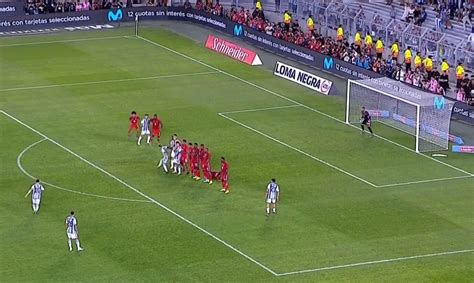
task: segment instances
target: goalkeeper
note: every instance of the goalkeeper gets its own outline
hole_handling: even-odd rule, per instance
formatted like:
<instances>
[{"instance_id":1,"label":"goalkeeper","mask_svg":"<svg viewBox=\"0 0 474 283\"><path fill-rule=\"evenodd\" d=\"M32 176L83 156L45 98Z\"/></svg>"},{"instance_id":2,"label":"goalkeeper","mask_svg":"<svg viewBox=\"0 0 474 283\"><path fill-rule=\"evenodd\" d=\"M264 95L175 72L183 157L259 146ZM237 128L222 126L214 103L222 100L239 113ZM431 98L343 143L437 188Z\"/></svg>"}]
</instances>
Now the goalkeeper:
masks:
<instances>
[{"instance_id":1,"label":"goalkeeper","mask_svg":"<svg viewBox=\"0 0 474 283\"><path fill-rule=\"evenodd\" d=\"M362 133L365 133L365 127L366 125L368 129L372 136L373 134L373 132L371 126L371 117L369 113L365 108L364 105L361 109L361 120L360 118Z\"/></svg>"}]
</instances>

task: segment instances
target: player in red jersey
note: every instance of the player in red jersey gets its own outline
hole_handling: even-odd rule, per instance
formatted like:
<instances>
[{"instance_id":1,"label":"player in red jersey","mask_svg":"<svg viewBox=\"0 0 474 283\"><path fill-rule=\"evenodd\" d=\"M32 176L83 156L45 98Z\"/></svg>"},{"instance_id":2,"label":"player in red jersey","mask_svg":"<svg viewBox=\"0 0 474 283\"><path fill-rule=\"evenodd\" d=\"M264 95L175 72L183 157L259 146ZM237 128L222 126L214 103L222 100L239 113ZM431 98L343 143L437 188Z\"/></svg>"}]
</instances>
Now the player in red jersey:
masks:
<instances>
[{"instance_id":1,"label":"player in red jersey","mask_svg":"<svg viewBox=\"0 0 474 283\"><path fill-rule=\"evenodd\" d=\"M222 188L220 191L225 193L228 194L229 192L228 174L229 166L227 162L224 157L221 157L221 170L220 175L222 184Z\"/></svg>"},{"instance_id":2,"label":"player in red jersey","mask_svg":"<svg viewBox=\"0 0 474 283\"><path fill-rule=\"evenodd\" d=\"M156 137L157 139L158 144L160 144L160 141L161 129L163 125L161 121L158 117L157 114L154 114L154 116L150 121L152 128L151 138L150 143L154 142L153 141L153 138Z\"/></svg>"},{"instance_id":3,"label":"player in red jersey","mask_svg":"<svg viewBox=\"0 0 474 283\"><path fill-rule=\"evenodd\" d=\"M202 171L203 171L204 181L206 183L212 184L211 168L210 163L210 153L207 147L206 149L203 144L202 146L201 144L201 151L200 160Z\"/></svg>"},{"instance_id":4,"label":"player in red jersey","mask_svg":"<svg viewBox=\"0 0 474 283\"><path fill-rule=\"evenodd\" d=\"M199 157L199 163L202 170L203 168L203 164L204 166L203 162L205 157L205 148L204 144L201 144L199 150L199 154L198 159Z\"/></svg>"},{"instance_id":5,"label":"player in red jersey","mask_svg":"<svg viewBox=\"0 0 474 283\"><path fill-rule=\"evenodd\" d=\"M194 180L199 181L201 178L200 174L199 161L200 151L197 143L194 143L192 154L192 160L191 160L193 168L193 179L196 179Z\"/></svg>"},{"instance_id":6,"label":"player in red jersey","mask_svg":"<svg viewBox=\"0 0 474 283\"><path fill-rule=\"evenodd\" d=\"M180 158L180 163L182 170L188 174L189 173L188 166L188 149L189 151L188 145L186 139L184 139L182 140L182 144L181 146L182 150Z\"/></svg>"},{"instance_id":7,"label":"player in red jersey","mask_svg":"<svg viewBox=\"0 0 474 283\"><path fill-rule=\"evenodd\" d=\"M128 134L128 138L130 138L131 134L132 130L133 131L135 132L137 137L139 136L139 126L140 118L135 111L132 111L130 116L129 118L130 126L129 124Z\"/></svg>"},{"instance_id":8,"label":"player in red jersey","mask_svg":"<svg viewBox=\"0 0 474 283\"><path fill-rule=\"evenodd\" d=\"M194 166L192 158L194 153L193 154L194 149L193 148L193 144L190 142L187 147L188 152L187 163L188 161L188 166L189 172L188 170L187 174L191 173L192 176L194 176L193 174L194 170Z\"/></svg>"},{"instance_id":9,"label":"player in red jersey","mask_svg":"<svg viewBox=\"0 0 474 283\"><path fill-rule=\"evenodd\" d=\"M206 169L210 183L209 181L209 184L212 184L213 177L212 176L211 164L212 156L210 151L209 148L206 148L207 156L207 165L208 167Z\"/></svg>"}]
</instances>

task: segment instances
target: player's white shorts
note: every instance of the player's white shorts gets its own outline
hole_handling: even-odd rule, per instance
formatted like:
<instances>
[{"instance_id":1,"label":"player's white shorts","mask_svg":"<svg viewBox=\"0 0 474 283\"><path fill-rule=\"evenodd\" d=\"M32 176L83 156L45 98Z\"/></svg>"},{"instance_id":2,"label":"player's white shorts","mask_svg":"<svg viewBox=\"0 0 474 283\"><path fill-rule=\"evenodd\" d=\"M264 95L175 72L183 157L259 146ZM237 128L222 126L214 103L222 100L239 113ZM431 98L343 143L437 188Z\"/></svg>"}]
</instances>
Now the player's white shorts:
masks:
<instances>
[{"instance_id":1,"label":"player's white shorts","mask_svg":"<svg viewBox=\"0 0 474 283\"><path fill-rule=\"evenodd\" d=\"M77 235L77 233L67 233L68 240L69 239L70 239L74 240L78 238Z\"/></svg>"},{"instance_id":2,"label":"player's white shorts","mask_svg":"<svg viewBox=\"0 0 474 283\"><path fill-rule=\"evenodd\" d=\"M150 135L150 131L148 130L142 130L141 133L141 135Z\"/></svg>"},{"instance_id":3,"label":"player's white shorts","mask_svg":"<svg viewBox=\"0 0 474 283\"><path fill-rule=\"evenodd\" d=\"M272 198L267 198L266 203L271 204L275 204L276 203L276 199Z\"/></svg>"},{"instance_id":4,"label":"player's white shorts","mask_svg":"<svg viewBox=\"0 0 474 283\"><path fill-rule=\"evenodd\" d=\"M32 204L37 205L39 205L41 200L42 199L32 199Z\"/></svg>"}]
</instances>

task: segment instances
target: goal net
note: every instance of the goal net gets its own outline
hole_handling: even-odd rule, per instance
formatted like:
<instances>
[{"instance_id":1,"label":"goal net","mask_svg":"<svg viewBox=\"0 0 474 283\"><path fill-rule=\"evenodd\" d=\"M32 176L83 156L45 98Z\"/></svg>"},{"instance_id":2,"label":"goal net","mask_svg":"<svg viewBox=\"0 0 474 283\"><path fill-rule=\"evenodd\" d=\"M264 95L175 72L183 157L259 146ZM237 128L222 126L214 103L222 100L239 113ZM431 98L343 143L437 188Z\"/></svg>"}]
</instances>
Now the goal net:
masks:
<instances>
[{"instance_id":1,"label":"goal net","mask_svg":"<svg viewBox=\"0 0 474 283\"><path fill-rule=\"evenodd\" d=\"M369 112L374 122L378 122L404 132L415 137L416 141L414 151L421 152L447 150L449 145L449 131L451 115L451 111L453 103L440 96L407 86L403 83L392 80L388 78L381 78L377 79L359 80L357 81L349 80L347 89L346 124L358 123L361 116L361 107L364 106Z\"/></svg>"}]
</instances>

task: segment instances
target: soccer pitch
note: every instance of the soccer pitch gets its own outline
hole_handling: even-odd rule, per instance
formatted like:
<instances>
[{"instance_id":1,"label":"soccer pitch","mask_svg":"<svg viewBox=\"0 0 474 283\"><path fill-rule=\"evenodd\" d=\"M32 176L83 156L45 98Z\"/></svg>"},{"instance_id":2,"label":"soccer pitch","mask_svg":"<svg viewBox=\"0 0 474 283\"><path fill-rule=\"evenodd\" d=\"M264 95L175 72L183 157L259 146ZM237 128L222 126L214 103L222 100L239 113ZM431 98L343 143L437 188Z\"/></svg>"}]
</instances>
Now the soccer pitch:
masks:
<instances>
[{"instance_id":1,"label":"soccer pitch","mask_svg":"<svg viewBox=\"0 0 474 283\"><path fill-rule=\"evenodd\" d=\"M247 66L207 50L197 43L161 29L145 27L136 38L131 29L123 29L23 37L0 38L0 127L1 131L0 250L0 281L248 281L393 281L443 281L468 282L474 278L473 202L474 198L474 160L472 156L451 154L443 160L413 152L414 138L396 130L375 123L376 138L360 134L358 129L343 124L344 104L341 99L321 96L292 83L273 76L268 70ZM219 168L219 157L224 155L230 166L230 195L219 193L220 184L207 185L184 176L165 175L155 166L161 155L157 144L136 146L135 140L127 140L128 116L133 109L141 115L158 113L164 123L162 143L175 133L189 141L207 144L211 151L213 168ZM76 212L84 252L68 252L63 221L71 209ZM282 191L278 214L265 217L264 188L271 178L276 178ZM46 187L39 216L32 216L30 199L23 197L36 176L42 180Z\"/></svg>"}]
</instances>

